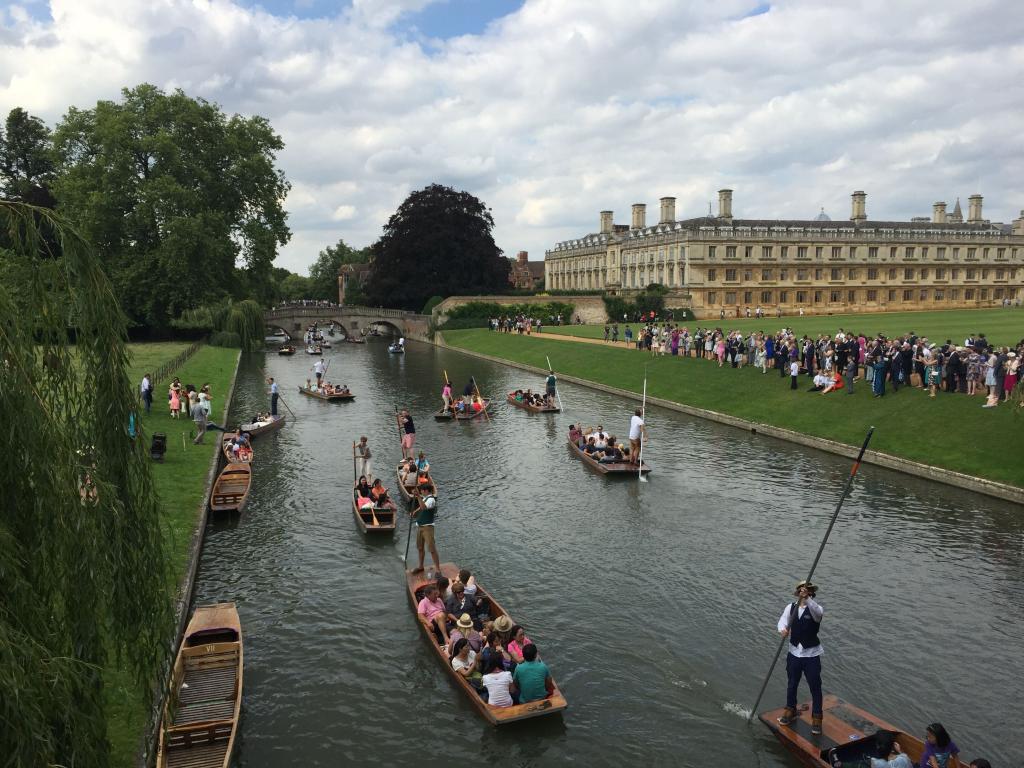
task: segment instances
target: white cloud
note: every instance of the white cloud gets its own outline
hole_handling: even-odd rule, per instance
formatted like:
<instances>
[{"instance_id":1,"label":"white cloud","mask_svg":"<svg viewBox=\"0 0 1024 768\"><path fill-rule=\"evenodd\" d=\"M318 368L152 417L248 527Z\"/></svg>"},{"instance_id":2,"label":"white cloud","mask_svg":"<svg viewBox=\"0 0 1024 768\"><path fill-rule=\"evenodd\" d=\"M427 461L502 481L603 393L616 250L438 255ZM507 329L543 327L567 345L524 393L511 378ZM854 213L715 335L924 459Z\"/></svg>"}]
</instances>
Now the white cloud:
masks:
<instances>
[{"instance_id":1,"label":"white cloud","mask_svg":"<svg viewBox=\"0 0 1024 768\"><path fill-rule=\"evenodd\" d=\"M826 4L813 0L781 0L766 13L749 17L758 0L722 0L714 5L674 0L528 0L522 10L491 25L484 34L463 36L427 49L401 30L402 17L439 0L356 0L350 10L330 19L288 19L225 0L51 0L52 20L0 10L0 105L20 105L53 123L72 105L88 107L142 81L180 88L234 111L266 115L287 143L278 160L294 187L287 200L294 236L278 263L303 271L321 248L342 238L358 247L372 242L406 193L436 181L472 191L492 208L499 245L508 253L528 249L536 259L556 241L596 230L598 210L614 208L618 222L628 221L630 203L646 200L655 218L658 196L676 195L678 216L702 215L722 185L735 189L734 211L741 216L809 217L822 205L834 217L846 215L851 190L867 190L869 216L903 218L927 213L933 200L984 193L986 216L1009 221L1024 205L1024 96L1018 76L1024 65L1024 19L1014 0L954 4L920 0Z\"/></svg>"}]
</instances>

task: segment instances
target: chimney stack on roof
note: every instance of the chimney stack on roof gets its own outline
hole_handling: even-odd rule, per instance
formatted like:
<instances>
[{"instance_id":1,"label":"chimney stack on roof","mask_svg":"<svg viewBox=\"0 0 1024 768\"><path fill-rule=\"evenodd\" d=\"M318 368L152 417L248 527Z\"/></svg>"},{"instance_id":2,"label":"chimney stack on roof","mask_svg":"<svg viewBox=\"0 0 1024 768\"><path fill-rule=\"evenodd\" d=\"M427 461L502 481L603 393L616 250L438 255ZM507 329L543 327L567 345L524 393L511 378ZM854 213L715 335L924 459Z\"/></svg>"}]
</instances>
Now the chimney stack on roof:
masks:
<instances>
[{"instance_id":1,"label":"chimney stack on roof","mask_svg":"<svg viewBox=\"0 0 1024 768\"><path fill-rule=\"evenodd\" d=\"M519 251L517 255L517 263L524 265L528 262L528 251Z\"/></svg>"},{"instance_id":2,"label":"chimney stack on roof","mask_svg":"<svg viewBox=\"0 0 1024 768\"><path fill-rule=\"evenodd\" d=\"M613 211L607 210L600 212L600 228L599 230L600 234L611 234L614 228L613 221Z\"/></svg>"},{"instance_id":3,"label":"chimney stack on roof","mask_svg":"<svg viewBox=\"0 0 1024 768\"><path fill-rule=\"evenodd\" d=\"M862 222L867 220L866 209L866 193L863 191L854 191L851 196L852 201L851 216L851 221L856 222Z\"/></svg>"},{"instance_id":4,"label":"chimney stack on roof","mask_svg":"<svg viewBox=\"0 0 1024 768\"><path fill-rule=\"evenodd\" d=\"M636 230L645 228L646 208L646 204L640 203L632 204L632 229Z\"/></svg>"},{"instance_id":5,"label":"chimney stack on roof","mask_svg":"<svg viewBox=\"0 0 1024 768\"><path fill-rule=\"evenodd\" d=\"M1021 210L1020 217L1012 222L1012 235L1024 236L1024 210Z\"/></svg>"},{"instance_id":6,"label":"chimney stack on roof","mask_svg":"<svg viewBox=\"0 0 1024 768\"><path fill-rule=\"evenodd\" d=\"M932 223L942 224L947 223L946 203L943 201L941 202L935 202L933 205Z\"/></svg>"},{"instance_id":7,"label":"chimney stack on roof","mask_svg":"<svg viewBox=\"0 0 1024 768\"><path fill-rule=\"evenodd\" d=\"M719 218L730 220L732 219L732 194L733 190L729 189L722 189L718 191L719 215L718 213Z\"/></svg>"},{"instance_id":8,"label":"chimney stack on roof","mask_svg":"<svg viewBox=\"0 0 1024 768\"><path fill-rule=\"evenodd\" d=\"M979 194L974 194L969 197L968 223L983 223L982 210L983 197Z\"/></svg>"},{"instance_id":9,"label":"chimney stack on roof","mask_svg":"<svg viewBox=\"0 0 1024 768\"><path fill-rule=\"evenodd\" d=\"M673 224L675 221L675 207L676 197L662 197L660 200L660 224Z\"/></svg>"}]
</instances>

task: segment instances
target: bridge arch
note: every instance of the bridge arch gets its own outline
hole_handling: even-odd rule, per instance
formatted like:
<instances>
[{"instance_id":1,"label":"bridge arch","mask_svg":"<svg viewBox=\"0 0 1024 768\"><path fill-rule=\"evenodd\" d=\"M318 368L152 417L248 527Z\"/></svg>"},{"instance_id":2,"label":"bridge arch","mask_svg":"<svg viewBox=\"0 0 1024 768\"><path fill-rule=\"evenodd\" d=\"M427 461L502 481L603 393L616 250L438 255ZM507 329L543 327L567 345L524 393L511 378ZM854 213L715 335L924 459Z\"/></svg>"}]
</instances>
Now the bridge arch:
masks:
<instances>
[{"instance_id":1,"label":"bridge arch","mask_svg":"<svg viewBox=\"0 0 1024 768\"><path fill-rule=\"evenodd\" d=\"M287 306L273 309L265 313L264 320L268 327L281 328L291 336L301 336L309 326L315 322L320 326L334 323L342 328L344 333L361 334L375 326L384 326L397 335L426 341L430 340L430 317L400 310L352 306L337 307Z\"/></svg>"}]
</instances>

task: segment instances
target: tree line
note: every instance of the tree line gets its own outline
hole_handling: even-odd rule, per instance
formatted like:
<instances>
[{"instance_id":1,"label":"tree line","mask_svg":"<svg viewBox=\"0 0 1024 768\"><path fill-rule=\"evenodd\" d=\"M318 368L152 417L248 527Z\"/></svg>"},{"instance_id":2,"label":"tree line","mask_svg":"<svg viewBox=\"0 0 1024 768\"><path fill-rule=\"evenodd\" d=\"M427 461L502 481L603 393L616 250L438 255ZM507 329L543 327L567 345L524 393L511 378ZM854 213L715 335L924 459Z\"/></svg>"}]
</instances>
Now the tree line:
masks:
<instances>
[{"instance_id":1,"label":"tree line","mask_svg":"<svg viewBox=\"0 0 1024 768\"><path fill-rule=\"evenodd\" d=\"M279 247L291 238L283 203L290 186L275 160L284 144L265 118L227 115L216 105L176 90L168 94L150 84L123 90L119 101L99 101L91 110L72 107L52 129L20 107L11 110L0 133L0 192L6 199L58 211L97 252L121 306L132 325L163 328L186 310L231 299L253 298L267 304L277 292L273 263ZM57 255L56 244L50 244L49 255ZM0 246L10 248L9 236Z\"/></svg>"}]
</instances>

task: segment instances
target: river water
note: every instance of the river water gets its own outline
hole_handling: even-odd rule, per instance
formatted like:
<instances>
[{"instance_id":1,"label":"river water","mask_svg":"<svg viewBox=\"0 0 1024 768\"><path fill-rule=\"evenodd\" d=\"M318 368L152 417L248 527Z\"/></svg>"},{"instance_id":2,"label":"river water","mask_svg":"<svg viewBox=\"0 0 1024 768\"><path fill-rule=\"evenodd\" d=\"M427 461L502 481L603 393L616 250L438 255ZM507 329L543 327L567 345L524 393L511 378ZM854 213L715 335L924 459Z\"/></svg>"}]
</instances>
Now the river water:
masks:
<instances>
[{"instance_id":1,"label":"river water","mask_svg":"<svg viewBox=\"0 0 1024 768\"><path fill-rule=\"evenodd\" d=\"M196 601L237 601L245 635L245 693L238 761L243 766L429 765L544 766L565 765L796 766L763 725L744 721L778 644L774 626L797 580L805 577L850 466L844 459L657 408L649 409L651 481L610 480L593 474L571 456L564 442L569 423L582 420L624 435L633 403L579 386L563 385L564 414L540 416L498 404L490 423L434 423L443 370L460 390L471 373L486 394L542 384L524 371L415 343L400 357L373 343L328 351L330 380L347 383L357 395L355 403L326 403L299 396L295 388L309 376L309 356L244 358L234 399L233 422L266 406L264 375L275 376L295 416L281 433L256 440L253 496L241 519L211 522L203 552ZM1010 504L866 465L860 473L815 576L826 613L822 629L825 689L921 736L927 723L941 720L968 757L986 756L997 766L1020 765L1024 751L1024 657L1024 515ZM570 703L565 715L494 730L463 700L424 643L407 603L402 561L407 529L384 541L367 540L354 523L349 500L352 440L367 434L382 476L401 456L393 411L409 404L441 491L437 535L441 559L469 567L533 637ZM780 663L760 709L783 705L785 676Z\"/></svg>"}]
</instances>

